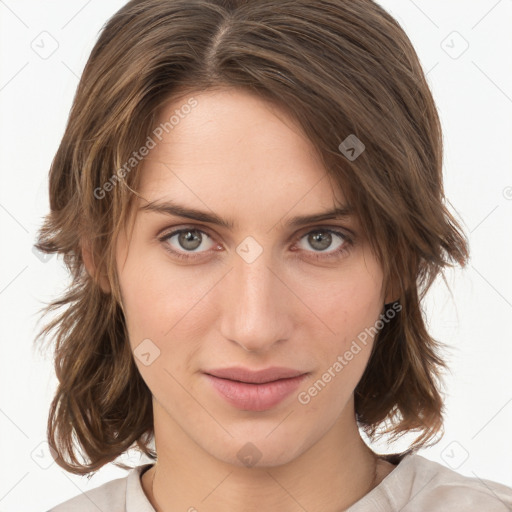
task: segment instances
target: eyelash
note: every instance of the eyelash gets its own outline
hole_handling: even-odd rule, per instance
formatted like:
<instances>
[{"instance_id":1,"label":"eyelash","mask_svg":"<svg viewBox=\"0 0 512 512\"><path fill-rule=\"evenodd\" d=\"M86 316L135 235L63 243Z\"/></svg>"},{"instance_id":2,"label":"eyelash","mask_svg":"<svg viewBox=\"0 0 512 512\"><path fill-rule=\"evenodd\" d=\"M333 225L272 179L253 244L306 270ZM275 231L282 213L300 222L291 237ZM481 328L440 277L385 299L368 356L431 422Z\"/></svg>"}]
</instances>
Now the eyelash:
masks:
<instances>
[{"instance_id":1,"label":"eyelash","mask_svg":"<svg viewBox=\"0 0 512 512\"><path fill-rule=\"evenodd\" d=\"M350 251L354 244L354 238L343 232L328 227L320 226L311 229L307 232L302 234L295 239L294 244L298 242L308 235L319 232L332 234L338 236L342 239L343 243L339 248L328 253L318 252L312 252L313 255L308 257L318 261L321 260L331 260L340 258ZM169 240L173 237L181 233L191 231L203 234L213 239L210 234L201 229L192 226L182 228L169 232L158 238L160 242L164 243L165 249L174 256L185 261L189 261L194 259L201 258L201 256L195 256L196 252L181 252L171 249L165 242ZM205 254L202 252L199 254Z\"/></svg>"}]
</instances>

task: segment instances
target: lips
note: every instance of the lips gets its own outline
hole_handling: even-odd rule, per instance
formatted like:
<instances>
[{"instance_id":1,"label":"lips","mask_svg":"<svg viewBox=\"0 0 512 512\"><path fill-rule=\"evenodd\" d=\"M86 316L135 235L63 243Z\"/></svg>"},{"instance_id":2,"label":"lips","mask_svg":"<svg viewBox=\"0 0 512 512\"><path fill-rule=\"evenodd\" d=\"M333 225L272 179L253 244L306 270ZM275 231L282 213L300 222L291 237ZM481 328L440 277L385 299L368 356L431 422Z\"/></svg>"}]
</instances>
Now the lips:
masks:
<instances>
[{"instance_id":1,"label":"lips","mask_svg":"<svg viewBox=\"0 0 512 512\"><path fill-rule=\"evenodd\" d=\"M278 367L274 367L256 371L243 368L227 368L211 370L204 372L206 378L219 395L231 405L241 410L254 411L264 411L274 407L295 391L306 376L306 372L288 368Z\"/></svg>"},{"instance_id":2,"label":"lips","mask_svg":"<svg viewBox=\"0 0 512 512\"><path fill-rule=\"evenodd\" d=\"M255 371L239 367L234 367L230 368L224 368L211 370L204 372L212 376L235 381L258 384L276 381L276 380L296 377L305 374L306 372L294 369L282 367L272 367Z\"/></svg>"}]
</instances>

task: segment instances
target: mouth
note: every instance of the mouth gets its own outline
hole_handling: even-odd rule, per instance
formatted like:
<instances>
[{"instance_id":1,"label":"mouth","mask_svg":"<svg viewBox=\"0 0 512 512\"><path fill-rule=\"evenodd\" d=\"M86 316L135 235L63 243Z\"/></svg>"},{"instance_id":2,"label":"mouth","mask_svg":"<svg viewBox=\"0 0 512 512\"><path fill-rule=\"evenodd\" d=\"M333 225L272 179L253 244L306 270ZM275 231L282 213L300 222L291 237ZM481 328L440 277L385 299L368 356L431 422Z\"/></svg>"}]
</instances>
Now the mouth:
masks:
<instances>
[{"instance_id":1,"label":"mouth","mask_svg":"<svg viewBox=\"0 0 512 512\"><path fill-rule=\"evenodd\" d=\"M292 378L303 375L307 372L291 368L279 367L271 367L259 370L252 370L241 367L233 367L229 368L223 368L210 370L203 372L215 377L235 381L254 384L259 384L277 381L278 380Z\"/></svg>"},{"instance_id":2,"label":"mouth","mask_svg":"<svg viewBox=\"0 0 512 512\"><path fill-rule=\"evenodd\" d=\"M254 411L264 411L275 407L297 389L308 373L294 369L279 367L272 367L262 370L254 371L243 368L229 368L210 370L204 373L206 378L219 395L231 405L241 410Z\"/></svg>"}]
</instances>

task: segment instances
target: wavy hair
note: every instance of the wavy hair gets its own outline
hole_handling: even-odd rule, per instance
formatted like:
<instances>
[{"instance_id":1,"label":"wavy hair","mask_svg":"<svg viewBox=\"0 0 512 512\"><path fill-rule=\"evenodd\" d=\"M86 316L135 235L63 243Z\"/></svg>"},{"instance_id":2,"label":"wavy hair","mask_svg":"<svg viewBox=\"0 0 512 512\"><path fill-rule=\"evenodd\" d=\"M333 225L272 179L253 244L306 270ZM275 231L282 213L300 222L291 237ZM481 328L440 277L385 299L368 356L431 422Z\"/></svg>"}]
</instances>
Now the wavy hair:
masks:
<instances>
[{"instance_id":1,"label":"wavy hair","mask_svg":"<svg viewBox=\"0 0 512 512\"><path fill-rule=\"evenodd\" d=\"M45 311L61 310L38 334L36 340L55 331L54 362L58 385L48 416L47 438L61 468L76 474L92 473L133 447L155 460L152 397L134 362L127 334L115 264L115 247L118 233L133 213L140 175L134 153L148 141L162 108L171 101L214 88L237 87L287 109L316 148L329 176L344 192L382 266L386 289L392 290L401 308L378 332L367 367L354 392L357 423L372 440L388 433L394 439L412 430L419 433L409 451L425 446L442 430L443 408L441 373L447 366L439 352L443 345L428 334L420 302L438 274L455 263L465 267L469 256L467 238L446 204L442 180L442 132L437 110L423 71L411 42L396 20L371 0L131 0L106 22L86 64L75 95L65 131L49 171L50 210L39 231L36 246L42 252L61 254L73 281L62 296L44 307ZM364 143L365 150L355 159L339 146L351 134ZM83 248L89 248L94 262L94 273L85 271ZM109 293L100 283L109 282Z\"/></svg>"}]
</instances>

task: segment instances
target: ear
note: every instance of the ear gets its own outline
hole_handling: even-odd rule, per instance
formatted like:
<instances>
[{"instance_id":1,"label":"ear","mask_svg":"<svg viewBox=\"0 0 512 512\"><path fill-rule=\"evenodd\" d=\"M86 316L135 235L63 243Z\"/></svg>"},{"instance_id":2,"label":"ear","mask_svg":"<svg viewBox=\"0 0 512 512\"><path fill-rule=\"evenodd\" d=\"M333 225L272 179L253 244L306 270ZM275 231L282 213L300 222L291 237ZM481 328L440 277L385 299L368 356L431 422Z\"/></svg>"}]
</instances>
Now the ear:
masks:
<instances>
[{"instance_id":1,"label":"ear","mask_svg":"<svg viewBox=\"0 0 512 512\"><path fill-rule=\"evenodd\" d=\"M388 304L396 301L399 300L400 296L398 289L395 282L392 281L389 286L385 297L384 304Z\"/></svg>"},{"instance_id":2,"label":"ear","mask_svg":"<svg viewBox=\"0 0 512 512\"><path fill-rule=\"evenodd\" d=\"M94 274L96 269L92 252L90 246L89 242L82 240L81 245L82 251L81 249L82 257L86 270L93 280L95 280ZM105 275L101 275L100 278L99 285L104 293L108 294L111 293L110 283Z\"/></svg>"},{"instance_id":3,"label":"ear","mask_svg":"<svg viewBox=\"0 0 512 512\"><path fill-rule=\"evenodd\" d=\"M388 293L386 296L384 303L387 304L394 302L398 300L399 300L399 296L393 293Z\"/></svg>"}]
</instances>

